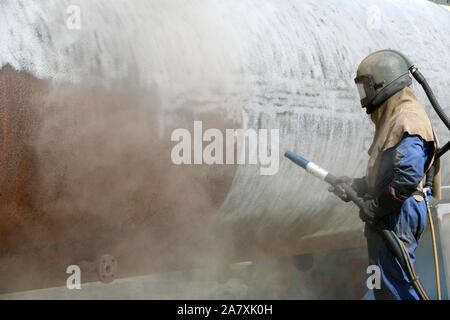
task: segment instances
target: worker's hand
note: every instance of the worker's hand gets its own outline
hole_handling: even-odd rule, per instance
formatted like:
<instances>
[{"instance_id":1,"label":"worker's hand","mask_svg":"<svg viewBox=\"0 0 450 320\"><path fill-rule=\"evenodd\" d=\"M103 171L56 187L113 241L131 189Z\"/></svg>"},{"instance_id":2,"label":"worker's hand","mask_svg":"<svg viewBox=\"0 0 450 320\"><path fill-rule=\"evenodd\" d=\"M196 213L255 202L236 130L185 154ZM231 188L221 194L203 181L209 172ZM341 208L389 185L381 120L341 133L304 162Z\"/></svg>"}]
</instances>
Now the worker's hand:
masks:
<instances>
[{"instance_id":1,"label":"worker's hand","mask_svg":"<svg viewBox=\"0 0 450 320\"><path fill-rule=\"evenodd\" d=\"M394 196L391 192L390 186L386 186L382 191L375 199L365 200L360 211L360 217L363 221L372 225L378 224L376 223L385 216L393 213L401 208L404 202L400 199Z\"/></svg>"},{"instance_id":2,"label":"worker's hand","mask_svg":"<svg viewBox=\"0 0 450 320\"><path fill-rule=\"evenodd\" d=\"M333 187L334 186L330 186L328 190L330 192L332 192L342 200L346 202L349 202L350 200L347 196L347 195L343 187L342 188L342 184L346 183L347 184L350 186L352 182L352 178L346 176L342 176L337 178L337 185Z\"/></svg>"},{"instance_id":3,"label":"worker's hand","mask_svg":"<svg viewBox=\"0 0 450 320\"><path fill-rule=\"evenodd\" d=\"M379 216L378 218L377 211L378 213L378 207L375 200L365 200L361 209L360 210L359 215L362 221L367 223L371 225L375 225L378 221Z\"/></svg>"}]
</instances>

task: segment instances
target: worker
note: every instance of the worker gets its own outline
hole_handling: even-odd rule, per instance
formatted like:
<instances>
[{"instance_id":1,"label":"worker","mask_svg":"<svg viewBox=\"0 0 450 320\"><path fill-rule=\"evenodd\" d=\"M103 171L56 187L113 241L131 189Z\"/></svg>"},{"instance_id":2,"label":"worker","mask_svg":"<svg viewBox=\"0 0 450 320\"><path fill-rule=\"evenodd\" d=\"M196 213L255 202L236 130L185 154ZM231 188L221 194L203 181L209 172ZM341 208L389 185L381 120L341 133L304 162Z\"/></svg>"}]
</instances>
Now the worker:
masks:
<instances>
[{"instance_id":1,"label":"worker","mask_svg":"<svg viewBox=\"0 0 450 320\"><path fill-rule=\"evenodd\" d=\"M346 177L340 177L338 182L350 184L365 201L359 216L365 223L364 233L367 240L369 261L370 265L376 265L380 268L381 284L380 289L374 289L375 299L419 300L419 298L407 276L376 230L377 223L382 220L387 228L395 232L407 249L414 264L414 253L419 243L427 221L427 210L423 194L423 188L427 173L432 175L433 185L426 197L433 196L440 199L440 175L439 160L434 161L434 155L439 146L430 122L412 89L412 81L408 69L410 65L406 57L395 50L382 50L370 54L360 63L355 80L360 97L362 108L365 108L375 126L374 138L368 152L370 156L365 177L353 179ZM329 189L345 201L349 201L343 187L339 184Z\"/></svg>"}]
</instances>

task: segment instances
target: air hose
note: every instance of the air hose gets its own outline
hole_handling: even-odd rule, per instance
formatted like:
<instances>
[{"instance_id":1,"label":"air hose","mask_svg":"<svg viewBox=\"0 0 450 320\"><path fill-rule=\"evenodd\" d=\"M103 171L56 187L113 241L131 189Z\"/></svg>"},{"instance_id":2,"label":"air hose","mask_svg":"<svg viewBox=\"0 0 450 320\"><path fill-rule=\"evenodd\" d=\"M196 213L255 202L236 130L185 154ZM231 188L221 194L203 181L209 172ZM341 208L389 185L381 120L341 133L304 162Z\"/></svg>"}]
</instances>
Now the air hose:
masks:
<instances>
[{"instance_id":1,"label":"air hose","mask_svg":"<svg viewBox=\"0 0 450 320\"><path fill-rule=\"evenodd\" d=\"M405 271L408 277L416 292L421 300L429 300L429 298L425 291L416 274L414 269L413 264L407 249L404 244L393 231L390 231L393 237L401 248L401 251L403 258L401 265L403 270Z\"/></svg>"},{"instance_id":2,"label":"air hose","mask_svg":"<svg viewBox=\"0 0 450 320\"><path fill-rule=\"evenodd\" d=\"M431 212L431 206L429 200L428 202L428 197L427 193L429 189L430 188L425 188L423 192L424 199L426 203L427 210L430 226L430 230L432 238L435 267L436 280L437 294L438 300L441 300L440 279L439 276L439 267L437 250L433 219Z\"/></svg>"},{"instance_id":3,"label":"air hose","mask_svg":"<svg viewBox=\"0 0 450 320\"><path fill-rule=\"evenodd\" d=\"M377 225L376 229L387 246L398 261L409 279L420 299L425 300L429 300L427 295L416 275L408 252L399 238L380 221ZM288 150L285 154L286 157L304 169L309 173L326 182L335 187L338 183L337 178L319 166ZM345 191L348 198L360 208L362 208L364 200L358 196L354 189L347 184L341 184L341 185Z\"/></svg>"},{"instance_id":4,"label":"air hose","mask_svg":"<svg viewBox=\"0 0 450 320\"><path fill-rule=\"evenodd\" d=\"M416 66L412 65L409 70L413 76L419 83L422 87L426 94L433 108L436 112L439 117L450 132L450 120L440 105L435 96L431 88L425 78ZM446 152L450 149L450 140L442 147L437 151L435 157L436 159L442 156Z\"/></svg>"},{"instance_id":5,"label":"air hose","mask_svg":"<svg viewBox=\"0 0 450 320\"><path fill-rule=\"evenodd\" d=\"M438 102L431 88L428 84L425 78L421 73L416 66L412 65L409 69L409 70L416 80L420 83L433 107L436 112L445 125L449 130L450 132L450 121Z\"/></svg>"},{"instance_id":6,"label":"air hose","mask_svg":"<svg viewBox=\"0 0 450 320\"><path fill-rule=\"evenodd\" d=\"M426 94L432 106L446 127L450 132L450 121L444 111L441 107L434 94L431 88L428 84L425 78L421 73L416 66L412 65L409 70L415 79L419 82ZM432 239L433 248L435 264L437 294L439 301L441 298L440 288L439 271L437 249L434 229L431 211L430 206L425 189L423 193L426 204L429 220ZM439 158L450 149L450 141L449 141L435 153L435 159ZM426 187L431 187L433 181L427 181ZM432 170L430 177L434 177L434 170Z\"/></svg>"}]
</instances>

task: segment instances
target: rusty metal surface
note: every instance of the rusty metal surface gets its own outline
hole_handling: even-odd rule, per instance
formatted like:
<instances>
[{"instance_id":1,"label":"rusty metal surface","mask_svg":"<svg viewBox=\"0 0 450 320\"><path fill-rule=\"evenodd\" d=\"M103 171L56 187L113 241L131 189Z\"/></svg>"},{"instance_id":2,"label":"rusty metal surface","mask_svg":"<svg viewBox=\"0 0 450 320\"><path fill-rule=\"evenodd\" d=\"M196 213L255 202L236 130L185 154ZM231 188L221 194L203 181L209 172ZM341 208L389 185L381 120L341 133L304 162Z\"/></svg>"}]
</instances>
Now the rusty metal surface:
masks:
<instances>
[{"instance_id":1,"label":"rusty metal surface","mask_svg":"<svg viewBox=\"0 0 450 320\"><path fill-rule=\"evenodd\" d=\"M24 288L52 285L55 279L63 280L63 272L67 266L82 260L92 260L109 251L120 260L124 270L139 272L174 270L198 264L199 255L185 256L185 252L192 252L192 248L198 248L200 257L208 255L212 235L209 230L211 210L219 206L230 185L235 169L231 167L177 167L170 162L170 145L155 142L153 128L157 127L151 114L145 114L145 121L140 120L139 104L152 102L150 96L138 102L130 93L100 92L94 89L58 88L58 97L49 96L49 84L22 73L17 73L7 67L0 73L2 128L2 143L1 163L4 173L0 182L2 220L0 224L0 276L2 280L2 291L22 286L11 279L23 280ZM120 121L125 111L128 122ZM214 127L221 127L222 123L216 123ZM145 126L145 135L140 132ZM45 144L40 142L45 136ZM63 101L63 106L56 104Z\"/></svg>"}]
</instances>

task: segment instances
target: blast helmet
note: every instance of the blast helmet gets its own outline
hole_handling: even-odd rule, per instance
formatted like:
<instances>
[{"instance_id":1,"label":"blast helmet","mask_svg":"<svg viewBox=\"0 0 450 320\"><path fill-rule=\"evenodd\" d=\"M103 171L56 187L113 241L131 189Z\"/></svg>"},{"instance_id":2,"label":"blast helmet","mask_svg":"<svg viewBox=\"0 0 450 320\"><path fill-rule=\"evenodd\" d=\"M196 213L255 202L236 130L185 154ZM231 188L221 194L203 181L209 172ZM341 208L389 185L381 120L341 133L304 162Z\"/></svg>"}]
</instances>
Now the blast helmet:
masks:
<instances>
[{"instance_id":1,"label":"blast helmet","mask_svg":"<svg viewBox=\"0 0 450 320\"><path fill-rule=\"evenodd\" d=\"M413 65L407 57L395 50L385 49L373 53L368 56L360 63L355 80L358 90L362 107L366 108L366 112L370 114L392 96L399 91L412 83L412 79L409 75L409 70Z\"/></svg>"}]
</instances>

